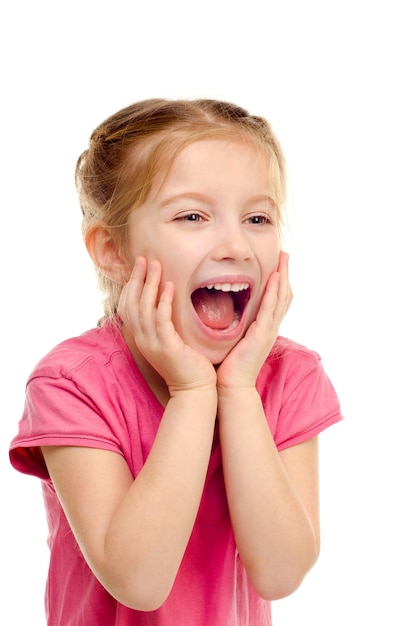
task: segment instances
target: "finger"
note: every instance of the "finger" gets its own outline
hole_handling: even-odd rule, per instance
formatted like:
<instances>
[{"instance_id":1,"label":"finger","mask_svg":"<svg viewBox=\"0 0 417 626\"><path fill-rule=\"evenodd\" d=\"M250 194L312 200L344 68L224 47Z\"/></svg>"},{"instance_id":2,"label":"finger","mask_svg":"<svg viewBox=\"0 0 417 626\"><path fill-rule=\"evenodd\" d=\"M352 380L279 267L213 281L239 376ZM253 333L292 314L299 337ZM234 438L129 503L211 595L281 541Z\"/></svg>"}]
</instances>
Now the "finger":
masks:
<instances>
[{"instance_id":1,"label":"finger","mask_svg":"<svg viewBox=\"0 0 417 626\"><path fill-rule=\"evenodd\" d=\"M130 278L124 287L119 298L118 313L125 323L129 325L136 319L136 309L143 287L146 274L146 269L147 263L145 257L138 257L135 262Z\"/></svg>"},{"instance_id":2,"label":"finger","mask_svg":"<svg viewBox=\"0 0 417 626\"><path fill-rule=\"evenodd\" d=\"M283 318L288 310L292 299L292 291L289 282L289 273L288 269L289 265L289 254L281 251L278 269L279 275L279 286L277 295L276 312L276 317L280 322Z\"/></svg>"},{"instance_id":3,"label":"finger","mask_svg":"<svg viewBox=\"0 0 417 626\"><path fill-rule=\"evenodd\" d=\"M281 250L277 271L272 273L268 280L265 290L265 292L258 315L257 319L260 323L264 323L266 328L271 328L274 332L278 332L279 326L287 311L291 300L291 290L289 285L288 272L288 265L289 255Z\"/></svg>"},{"instance_id":4,"label":"finger","mask_svg":"<svg viewBox=\"0 0 417 626\"><path fill-rule=\"evenodd\" d=\"M280 311L282 304L286 299L286 294L288 295L289 282L288 281L288 262L289 256L287 252L280 251L278 266L277 270L271 274L267 282L257 318L260 321L264 316L268 315L273 316L274 320L277 316L276 313Z\"/></svg>"},{"instance_id":5,"label":"finger","mask_svg":"<svg viewBox=\"0 0 417 626\"><path fill-rule=\"evenodd\" d=\"M273 272L268 279L255 322L256 326L261 332L265 331L268 332L275 323L277 302L280 277L278 272Z\"/></svg>"},{"instance_id":6,"label":"finger","mask_svg":"<svg viewBox=\"0 0 417 626\"><path fill-rule=\"evenodd\" d=\"M154 322L156 309L158 305L158 297L160 285L162 270L160 262L156 260L152 260L147 264L145 280L140 295L138 311L141 321Z\"/></svg>"},{"instance_id":7,"label":"finger","mask_svg":"<svg viewBox=\"0 0 417 626\"><path fill-rule=\"evenodd\" d=\"M166 282L162 291L156 313L156 329L162 340L167 339L169 333L171 334L174 329L172 318L172 304L175 290L173 282Z\"/></svg>"},{"instance_id":8,"label":"finger","mask_svg":"<svg viewBox=\"0 0 417 626\"><path fill-rule=\"evenodd\" d=\"M282 250L281 249L279 256L278 266L277 271L281 273L283 272L287 272L288 274L289 255L288 253Z\"/></svg>"}]
</instances>

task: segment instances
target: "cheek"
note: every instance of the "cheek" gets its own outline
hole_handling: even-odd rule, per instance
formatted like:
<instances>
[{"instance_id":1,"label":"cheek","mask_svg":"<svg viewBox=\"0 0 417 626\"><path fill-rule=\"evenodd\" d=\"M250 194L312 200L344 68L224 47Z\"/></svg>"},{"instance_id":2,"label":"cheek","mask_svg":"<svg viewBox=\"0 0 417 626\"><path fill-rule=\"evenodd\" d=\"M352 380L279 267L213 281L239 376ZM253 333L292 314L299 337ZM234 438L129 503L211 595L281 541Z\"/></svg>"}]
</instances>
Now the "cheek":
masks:
<instances>
[{"instance_id":1,"label":"cheek","mask_svg":"<svg viewBox=\"0 0 417 626\"><path fill-rule=\"evenodd\" d=\"M279 237L272 240L269 245L265 245L262 254L261 262L265 273L269 276L272 272L276 271L278 267L281 249L281 243Z\"/></svg>"},{"instance_id":2,"label":"cheek","mask_svg":"<svg viewBox=\"0 0 417 626\"><path fill-rule=\"evenodd\" d=\"M181 254L174 257L165 255L161 255L153 257L158 259L162 266L162 272L161 283L163 284L168 281L174 283L176 293L180 291L185 278L186 271L186 261Z\"/></svg>"},{"instance_id":3,"label":"cheek","mask_svg":"<svg viewBox=\"0 0 417 626\"><path fill-rule=\"evenodd\" d=\"M199 266L204 256L204 251L206 248L204 242L196 237L186 238L180 234L174 238L165 239L163 246L160 246L158 250L153 250L155 256L160 262L162 266L162 280L173 282L178 293L182 290L187 288L193 274Z\"/></svg>"}]
</instances>

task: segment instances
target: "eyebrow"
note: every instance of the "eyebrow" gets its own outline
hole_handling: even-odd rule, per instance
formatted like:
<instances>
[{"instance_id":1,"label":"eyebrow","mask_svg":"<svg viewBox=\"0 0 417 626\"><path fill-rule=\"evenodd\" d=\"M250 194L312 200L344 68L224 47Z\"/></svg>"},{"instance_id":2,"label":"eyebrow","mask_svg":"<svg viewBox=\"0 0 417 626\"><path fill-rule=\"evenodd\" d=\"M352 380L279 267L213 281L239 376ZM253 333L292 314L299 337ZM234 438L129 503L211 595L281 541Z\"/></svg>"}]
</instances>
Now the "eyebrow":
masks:
<instances>
[{"instance_id":1,"label":"eyebrow","mask_svg":"<svg viewBox=\"0 0 417 626\"><path fill-rule=\"evenodd\" d=\"M199 192L182 192L184 193L179 193L168 197L159 204L159 208L163 208L168 205L175 202L183 200L188 200L197 201L208 204L210 200L208 196Z\"/></svg>"},{"instance_id":2,"label":"eyebrow","mask_svg":"<svg viewBox=\"0 0 417 626\"><path fill-rule=\"evenodd\" d=\"M211 201L209 196L205 194L198 192L184 192L170 196L161 202L158 206L159 209L162 209L171 204L183 200L188 200L195 201L206 204L210 204ZM275 209L277 208L276 202L270 195L266 194L258 194L248 199L247 204L255 204L260 203L265 201Z\"/></svg>"}]
</instances>

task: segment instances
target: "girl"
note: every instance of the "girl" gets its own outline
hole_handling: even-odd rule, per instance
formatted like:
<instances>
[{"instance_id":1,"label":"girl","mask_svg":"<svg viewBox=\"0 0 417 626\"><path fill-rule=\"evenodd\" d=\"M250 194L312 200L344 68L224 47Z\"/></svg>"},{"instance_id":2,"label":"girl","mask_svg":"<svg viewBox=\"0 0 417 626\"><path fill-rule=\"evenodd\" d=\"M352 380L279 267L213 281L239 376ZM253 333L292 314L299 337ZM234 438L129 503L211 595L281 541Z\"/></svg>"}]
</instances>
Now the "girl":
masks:
<instances>
[{"instance_id":1,"label":"girl","mask_svg":"<svg viewBox=\"0 0 417 626\"><path fill-rule=\"evenodd\" d=\"M280 229L285 198L285 166L281 149L267 122L234 105L213 100L177 101L157 99L136 103L107 119L93 132L88 149L80 157L76 170L86 247L95 264L106 297L104 316L97 328L62 343L41 360L28 380L25 410L9 454L16 470L41 477L49 526L50 566L46 598L48 626L265 626L271 624L270 601L294 592L319 555L318 433L341 418L337 397L316 353L277 335L291 300L287 254L281 251Z\"/></svg>"}]
</instances>

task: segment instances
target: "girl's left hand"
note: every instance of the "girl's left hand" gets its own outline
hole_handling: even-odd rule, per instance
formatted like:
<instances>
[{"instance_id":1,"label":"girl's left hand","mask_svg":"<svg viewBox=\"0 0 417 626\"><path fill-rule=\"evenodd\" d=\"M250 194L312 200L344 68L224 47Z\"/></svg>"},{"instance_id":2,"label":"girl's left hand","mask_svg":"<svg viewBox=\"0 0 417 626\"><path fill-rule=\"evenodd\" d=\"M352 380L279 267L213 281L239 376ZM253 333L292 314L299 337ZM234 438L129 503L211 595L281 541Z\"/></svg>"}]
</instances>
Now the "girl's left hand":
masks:
<instances>
[{"instance_id":1,"label":"girl's left hand","mask_svg":"<svg viewBox=\"0 0 417 626\"><path fill-rule=\"evenodd\" d=\"M268 280L265 291L256 319L249 327L245 335L224 360L217 370L217 385L219 389L225 389L254 387L260 370L268 355L276 339L281 322L289 308L292 298L292 291L289 283L288 272L288 254L281 251L279 261L278 270L272 273Z\"/></svg>"}]
</instances>

